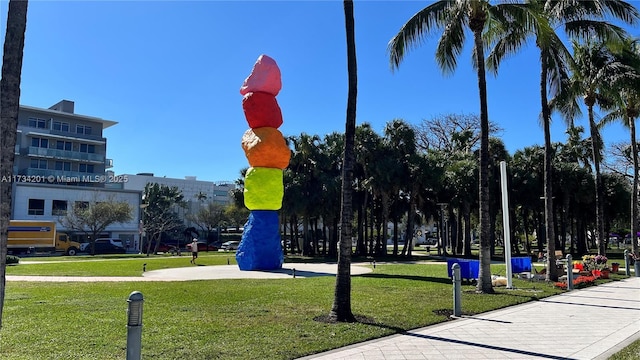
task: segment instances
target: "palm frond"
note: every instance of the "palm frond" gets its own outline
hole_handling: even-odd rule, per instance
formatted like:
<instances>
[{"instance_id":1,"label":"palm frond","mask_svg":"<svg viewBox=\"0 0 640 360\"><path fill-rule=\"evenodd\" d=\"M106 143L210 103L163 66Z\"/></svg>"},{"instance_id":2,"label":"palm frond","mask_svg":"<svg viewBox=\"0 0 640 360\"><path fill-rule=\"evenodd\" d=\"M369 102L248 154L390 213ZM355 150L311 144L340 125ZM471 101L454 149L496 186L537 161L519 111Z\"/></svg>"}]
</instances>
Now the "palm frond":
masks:
<instances>
[{"instance_id":1,"label":"palm frond","mask_svg":"<svg viewBox=\"0 0 640 360\"><path fill-rule=\"evenodd\" d=\"M528 37L533 35L538 42L542 41L542 43L548 42L553 30L547 16L541 10L540 3L535 1L522 4L503 4L497 5L492 8L491 14L500 24L488 27L485 40L487 44L494 44L486 60L487 66L492 73L497 74L497 70L501 62L505 57L517 53L527 41Z\"/></svg>"},{"instance_id":2,"label":"palm frond","mask_svg":"<svg viewBox=\"0 0 640 360\"><path fill-rule=\"evenodd\" d=\"M606 21L587 19L578 19L571 21L566 21L564 27L565 31L570 37L581 40L586 40L595 39L600 42L605 41L615 44L621 43L626 36L626 31L622 28Z\"/></svg>"},{"instance_id":3,"label":"palm frond","mask_svg":"<svg viewBox=\"0 0 640 360\"><path fill-rule=\"evenodd\" d=\"M461 52L465 41L465 29L468 22L468 18L466 9L461 7L449 8L447 24L438 43L435 56L438 64L444 73L453 72L457 66L457 59Z\"/></svg>"},{"instance_id":4,"label":"palm frond","mask_svg":"<svg viewBox=\"0 0 640 360\"><path fill-rule=\"evenodd\" d=\"M561 40L554 34L549 34L546 40L548 42L545 47L546 51L544 52L545 60L548 64L547 79L549 85L548 92L552 98L565 91L565 88L570 85L569 78L569 68L573 59Z\"/></svg>"},{"instance_id":5,"label":"palm frond","mask_svg":"<svg viewBox=\"0 0 640 360\"><path fill-rule=\"evenodd\" d=\"M603 116L602 117L598 125L598 126L603 128L608 125L618 120L624 120L621 122L625 127L629 128L629 125L627 121L624 121L625 117L624 110L621 108L617 108L612 111L609 112Z\"/></svg>"},{"instance_id":6,"label":"palm frond","mask_svg":"<svg viewBox=\"0 0 640 360\"><path fill-rule=\"evenodd\" d=\"M635 25L640 19L640 14L636 8L627 1L619 0L592 0L588 1L580 0L548 0L544 2L544 11L557 19L561 19L567 21L571 21L579 19L583 19L589 17L604 18L612 16L630 25Z\"/></svg>"},{"instance_id":7,"label":"palm frond","mask_svg":"<svg viewBox=\"0 0 640 360\"><path fill-rule=\"evenodd\" d=\"M633 5L626 1L614 0L609 0L604 3L606 12L630 25L636 25L640 19L640 12Z\"/></svg>"},{"instance_id":8,"label":"palm frond","mask_svg":"<svg viewBox=\"0 0 640 360\"><path fill-rule=\"evenodd\" d=\"M408 51L412 50L420 44L424 39L428 35L433 31L444 27L447 23L447 11L456 4L448 1L439 1L415 13L402 27L398 33L388 42L387 50L389 54L391 69L397 69Z\"/></svg>"},{"instance_id":9,"label":"palm frond","mask_svg":"<svg viewBox=\"0 0 640 360\"><path fill-rule=\"evenodd\" d=\"M572 90L566 90L553 97L549 102L549 106L552 111L556 111L560 113L566 124L570 125L573 124L574 120L582 115L582 111L580 105L575 97L571 96ZM571 86L567 86L567 88Z\"/></svg>"},{"instance_id":10,"label":"palm frond","mask_svg":"<svg viewBox=\"0 0 640 360\"><path fill-rule=\"evenodd\" d=\"M508 56L517 53L527 41L529 35L529 31L534 25L535 21L531 19L531 13L525 4L508 4L504 5L499 5L491 8L489 20L487 24L487 30L483 33L483 38L486 48L493 46L486 59L486 65L489 71L497 75L499 66L502 60Z\"/></svg>"}]
</instances>

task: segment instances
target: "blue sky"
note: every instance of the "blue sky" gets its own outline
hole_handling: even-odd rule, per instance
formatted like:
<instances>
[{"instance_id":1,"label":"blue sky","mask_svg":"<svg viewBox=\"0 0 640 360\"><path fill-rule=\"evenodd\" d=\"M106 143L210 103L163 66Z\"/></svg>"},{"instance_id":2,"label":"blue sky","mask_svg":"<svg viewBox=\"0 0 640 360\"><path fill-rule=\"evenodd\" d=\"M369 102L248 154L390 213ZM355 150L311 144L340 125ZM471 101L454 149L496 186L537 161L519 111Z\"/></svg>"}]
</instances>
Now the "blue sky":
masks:
<instances>
[{"instance_id":1,"label":"blue sky","mask_svg":"<svg viewBox=\"0 0 640 360\"><path fill-rule=\"evenodd\" d=\"M46 108L63 99L75 101L75 112L119 122L104 133L108 140L107 157L113 159L116 174L150 172L158 176L180 178L192 176L209 181L234 181L248 164L240 144L241 136L248 127L243 114L239 89L260 53L275 59L281 69L283 88L277 98L283 113L284 124L279 128L285 136L303 133L323 135L335 131L344 132L347 90L346 49L342 1L31 1L29 5L20 104ZM387 43L413 14L430 3L422 1L356 1L354 6L358 65L358 94L357 123L369 122L380 134L388 121L399 118L414 124L438 115L453 113L480 113L476 75L470 64L471 40L469 36L455 74L443 75L435 64L434 55L437 37L428 37L423 45L409 53L399 70L391 71L386 50ZM531 43L524 51L504 62L497 77L488 75L489 118L503 129L500 135L511 153L530 145L543 144L543 132L538 119L540 111L538 53ZM604 132L606 142L626 141L629 137L621 126L613 125ZM555 118L552 129L552 141L565 141L563 120ZM1 39L4 43L7 0L0 2ZM633 29L632 34L640 37L640 31ZM586 125L583 117L576 123Z\"/></svg>"}]
</instances>

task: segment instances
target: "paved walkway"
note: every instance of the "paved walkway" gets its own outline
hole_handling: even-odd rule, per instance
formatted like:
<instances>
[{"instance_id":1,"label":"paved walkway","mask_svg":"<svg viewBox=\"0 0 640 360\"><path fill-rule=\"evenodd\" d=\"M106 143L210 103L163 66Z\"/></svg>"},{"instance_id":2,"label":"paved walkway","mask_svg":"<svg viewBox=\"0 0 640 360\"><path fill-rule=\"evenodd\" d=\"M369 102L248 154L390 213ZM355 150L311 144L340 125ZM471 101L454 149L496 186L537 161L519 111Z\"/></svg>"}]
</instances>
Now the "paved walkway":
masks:
<instances>
[{"instance_id":1,"label":"paved walkway","mask_svg":"<svg viewBox=\"0 0 640 360\"><path fill-rule=\"evenodd\" d=\"M285 263L281 269L269 271L240 271L237 265L207 266L194 266L156 270L144 272L141 277L84 277L62 276L29 276L7 275L7 281L67 282L127 282L150 281L179 281L225 279L274 279L293 278L295 268L295 278L304 278L322 276L334 276L337 272L337 264L321 263ZM360 275L373 271L369 267L352 264L351 269L351 275Z\"/></svg>"},{"instance_id":2,"label":"paved walkway","mask_svg":"<svg viewBox=\"0 0 640 360\"><path fill-rule=\"evenodd\" d=\"M531 302L470 317L464 317L444 323L350 346L332 351L301 358L305 360L335 360L446 359L605 359L640 337L640 277L633 277L625 280L573 291Z\"/></svg>"}]
</instances>

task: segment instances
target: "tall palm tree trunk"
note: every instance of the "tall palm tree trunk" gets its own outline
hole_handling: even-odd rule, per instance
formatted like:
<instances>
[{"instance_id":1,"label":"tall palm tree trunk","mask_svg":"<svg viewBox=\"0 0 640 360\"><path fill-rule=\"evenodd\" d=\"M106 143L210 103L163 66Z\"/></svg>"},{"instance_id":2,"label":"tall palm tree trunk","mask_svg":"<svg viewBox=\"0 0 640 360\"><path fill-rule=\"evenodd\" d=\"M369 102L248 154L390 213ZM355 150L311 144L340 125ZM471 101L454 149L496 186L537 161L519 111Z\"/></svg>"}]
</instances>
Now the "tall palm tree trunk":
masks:
<instances>
[{"instance_id":1,"label":"tall palm tree trunk","mask_svg":"<svg viewBox=\"0 0 640 360\"><path fill-rule=\"evenodd\" d=\"M594 165L595 186L596 226L594 236L595 242L597 245L598 253L603 255L606 253L604 237L605 239L604 224L604 193L600 168L599 139L597 127L594 118L593 109L593 105L588 105L588 114L590 127L592 154Z\"/></svg>"},{"instance_id":2,"label":"tall palm tree trunk","mask_svg":"<svg viewBox=\"0 0 640 360\"><path fill-rule=\"evenodd\" d=\"M338 253L338 266L333 305L329 316L331 320L345 322L354 322L355 318L351 310L351 275L350 271L352 246L352 220L353 216L352 201L352 188L353 168L355 160L354 148L355 140L356 107L357 97L357 69L355 39L355 29L352 0L344 0L345 25L347 42L348 82L348 95L345 131L345 141L344 158L342 175L341 228Z\"/></svg>"},{"instance_id":3,"label":"tall palm tree trunk","mask_svg":"<svg viewBox=\"0 0 640 360\"><path fill-rule=\"evenodd\" d=\"M389 223L389 195L383 192L381 195L382 201L382 234L383 232L382 241L382 246L381 250L383 251L380 255L387 255L387 240L389 237L387 224Z\"/></svg>"},{"instance_id":4,"label":"tall palm tree trunk","mask_svg":"<svg viewBox=\"0 0 640 360\"><path fill-rule=\"evenodd\" d=\"M409 204L409 208L407 216L407 228L405 234L405 243L401 255L404 256L411 257L413 248L413 241L415 230L415 216L417 209L417 203L418 183L414 181L409 197L410 199Z\"/></svg>"},{"instance_id":5,"label":"tall palm tree trunk","mask_svg":"<svg viewBox=\"0 0 640 360\"><path fill-rule=\"evenodd\" d=\"M555 237L553 211L552 171L552 150L550 130L551 113L547 98L547 75L548 65L543 51L541 51L541 62L542 66L540 86L541 90L541 101L545 143L544 166L544 188L545 228L547 248L547 268L546 281L558 281L558 273L555 262Z\"/></svg>"},{"instance_id":6,"label":"tall palm tree trunk","mask_svg":"<svg viewBox=\"0 0 640 360\"><path fill-rule=\"evenodd\" d=\"M20 87L28 1L24 0L10 0L8 7L7 23L0 83L0 177L5 178L11 178L13 170L20 95ZM2 311L4 306L6 277L6 265L8 230L9 221L11 216L12 200L12 182L3 181L0 185L0 329L2 325Z\"/></svg>"},{"instance_id":7,"label":"tall palm tree trunk","mask_svg":"<svg viewBox=\"0 0 640 360\"><path fill-rule=\"evenodd\" d=\"M635 116L629 116L629 124L631 136L631 141L633 164L633 188L631 204L631 231L632 251L637 257L638 253L637 235L638 229L638 201L640 200L639 187L639 167L638 150L636 138Z\"/></svg>"},{"instance_id":8,"label":"tall palm tree trunk","mask_svg":"<svg viewBox=\"0 0 640 360\"><path fill-rule=\"evenodd\" d=\"M474 44L476 53L477 71L480 102L480 161L479 184L479 203L480 209L479 213L480 225L480 251L479 255L480 265L476 291L482 293L493 293L490 264L491 266L491 239L490 228L491 230L489 204L490 199L489 188L489 129L486 78L484 62L484 52L482 40L482 32L486 18L483 19L471 20L470 26L474 36Z\"/></svg>"},{"instance_id":9,"label":"tall palm tree trunk","mask_svg":"<svg viewBox=\"0 0 640 360\"><path fill-rule=\"evenodd\" d=\"M463 227L464 235L463 254L466 258L471 257L472 253L471 252L471 243L472 245L471 236L471 205L469 201L464 201L462 205L463 207Z\"/></svg>"}]
</instances>

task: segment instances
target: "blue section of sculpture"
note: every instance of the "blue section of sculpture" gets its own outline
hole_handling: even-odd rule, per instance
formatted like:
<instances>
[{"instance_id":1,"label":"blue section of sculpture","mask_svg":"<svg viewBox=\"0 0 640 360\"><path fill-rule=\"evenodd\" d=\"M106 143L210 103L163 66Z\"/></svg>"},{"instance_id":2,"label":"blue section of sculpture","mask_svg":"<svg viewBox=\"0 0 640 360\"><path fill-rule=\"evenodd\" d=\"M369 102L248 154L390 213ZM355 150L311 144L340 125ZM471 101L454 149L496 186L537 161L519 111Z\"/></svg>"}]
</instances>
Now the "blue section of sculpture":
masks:
<instances>
[{"instance_id":1,"label":"blue section of sculpture","mask_svg":"<svg viewBox=\"0 0 640 360\"><path fill-rule=\"evenodd\" d=\"M247 223L245 224L241 242L236 253L236 258L239 268L244 271L257 270L272 270L281 269L284 261L284 257L281 244L278 215L277 211L263 210L255 210L250 212Z\"/></svg>"}]
</instances>

